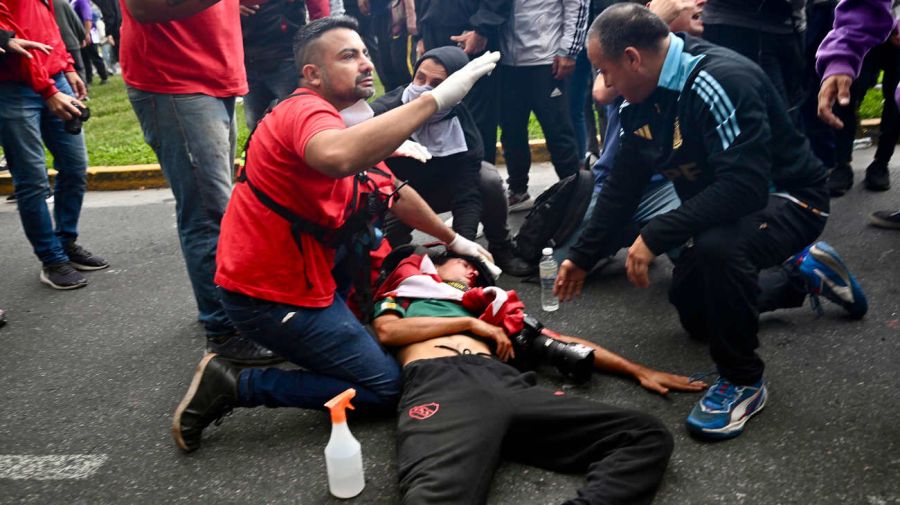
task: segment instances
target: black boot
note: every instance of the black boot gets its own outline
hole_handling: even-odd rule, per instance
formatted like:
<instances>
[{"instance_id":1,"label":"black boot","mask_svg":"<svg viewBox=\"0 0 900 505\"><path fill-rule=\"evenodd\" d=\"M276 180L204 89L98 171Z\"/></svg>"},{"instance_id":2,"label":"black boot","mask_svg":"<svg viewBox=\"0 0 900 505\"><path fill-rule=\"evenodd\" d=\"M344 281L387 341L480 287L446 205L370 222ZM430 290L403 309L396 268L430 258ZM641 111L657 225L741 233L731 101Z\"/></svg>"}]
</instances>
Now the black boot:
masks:
<instances>
[{"instance_id":1,"label":"black boot","mask_svg":"<svg viewBox=\"0 0 900 505\"><path fill-rule=\"evenodd\" d=\"M537 270L536 265L532 265L515 255L513 246L510 242L499 247L492 247L489 250L494 259L494 263L507 274L512 276L521 277L529 275Z\"/></svg>"},{"instance_id":2,"label":"black boot","mask_svg":"<svg viewBox=\"0 0 900 505\"><path fill-rule=\"evenodd\" d=\"M864 181L866 189L873 191L887 191L890 187L890 176L887 162L876 159L874 159L871 164L867 167Z\"/></svg>"},{"instance_id":3,"label":"black boot","mask_svg":"<svg viewBox=\"0 0 900 505\"><path fill-rule=\"evenodd\" d=\"M262 346L236 333L233 334L214 337L207 337L207 351L211 353L215 353L228 360L241 365L265 365L278 363L284 361L284 359Z\"/></svg>"},{"instance_id":4,"label":"black boot","mask_svg":"<svg viewBox=\"0 0 900 505\"><path fill-rule=\"evenodd\" d=\"M172 433L177 445L186 452L192 452L200 447L202 432L212 422L219 424L224 416L228 415L238 403L237 385L239 370L222 357L215 354L207 354L198 365L186 394L176 409L173 420Z\"/></svg>"},{"instance_id":5,"label":"black boot","mask_svg":"<svg viewBox=\"0 0 900 505\"><path fill-rule=\"evenodd\" d=\"M839 165L830 171L827 181L827 187L831 197L839 197L844 195L853 186L853 175L852 168L848 165Z\"/></svg>"}]
</instances>

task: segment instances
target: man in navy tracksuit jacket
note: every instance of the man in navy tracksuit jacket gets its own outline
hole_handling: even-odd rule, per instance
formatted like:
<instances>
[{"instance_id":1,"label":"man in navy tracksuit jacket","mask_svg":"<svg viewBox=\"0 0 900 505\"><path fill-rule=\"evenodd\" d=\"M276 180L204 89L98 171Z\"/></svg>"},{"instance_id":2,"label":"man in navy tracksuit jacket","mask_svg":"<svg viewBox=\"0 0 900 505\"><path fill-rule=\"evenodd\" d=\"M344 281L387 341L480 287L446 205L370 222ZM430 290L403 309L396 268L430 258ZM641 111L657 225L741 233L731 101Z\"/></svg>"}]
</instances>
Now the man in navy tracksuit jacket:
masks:
<instances>
[{"instance_id":1,"label":"man in navy tracksuit jacket","mask_svg":"<svg viewBox=\"0 0 900 505\"><path fill-rule=\"evenodd\" d=\"M672 181L683 203L679 208L650 220L629 250L626 266L630 280L638 286L648 286L647 266L656 256L683 244L687 246L674 268L670 297L687 332L708 341L720 377L686 419L691 432L705 438L726 438L740 435L745 422L765 404L764 364L756 352L759 311L800 306L808 293L823 294L860 318L866 311L865 297L837 254L823 241L808 247L824 229L829 207L825 169L789 119L783 99L759 67L736 53L684 34L672 35L661 20L641 6L629 3L613 6L598 17L588 35L588 54L607 82L627 100L621 109L620 150L588 226L561 266L556 288L561 299L569 299L580 291L586 270L596 263L606 241L631 218L653 173L660 172ZM759 271L780 266L790 258L789 267Z\"/></svg>"}]
</instances>

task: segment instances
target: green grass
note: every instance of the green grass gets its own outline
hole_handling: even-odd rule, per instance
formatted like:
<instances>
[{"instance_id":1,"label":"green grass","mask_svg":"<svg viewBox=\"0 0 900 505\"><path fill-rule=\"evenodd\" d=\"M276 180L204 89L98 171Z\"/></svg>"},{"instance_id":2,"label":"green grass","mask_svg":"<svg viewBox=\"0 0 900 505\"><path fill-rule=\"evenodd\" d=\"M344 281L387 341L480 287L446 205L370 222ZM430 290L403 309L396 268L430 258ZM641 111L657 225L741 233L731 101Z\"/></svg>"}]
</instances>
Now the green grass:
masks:
<instances>
[{"instance_id":1,"label":"green grass","mask_svg":"<svg viewBox=\"0 0 900 505\"><path fill-rule=\"evenodd\" d=\"M121 76L111 76L107 85L101 86L96 84L90 88L91 99L88 104L91 110L91 119L85 123L84 128L90 162L90 166L114 166L157 163L156 157L150 148L144 141L140 126L128 100ZM872 89L866 96L860 108L860 118L880 117L883 101L880 90ZM244 117L243 104L238 104L236 108L238 132L238 147L242 149L248 133ZM543 137L540 126L532 114L529 124L529 137L533 139ZM377 97L384 93L381 83L376 79ZM48 165L52 167L52 156L48 154Z\"/></svg>"}]
</instances>

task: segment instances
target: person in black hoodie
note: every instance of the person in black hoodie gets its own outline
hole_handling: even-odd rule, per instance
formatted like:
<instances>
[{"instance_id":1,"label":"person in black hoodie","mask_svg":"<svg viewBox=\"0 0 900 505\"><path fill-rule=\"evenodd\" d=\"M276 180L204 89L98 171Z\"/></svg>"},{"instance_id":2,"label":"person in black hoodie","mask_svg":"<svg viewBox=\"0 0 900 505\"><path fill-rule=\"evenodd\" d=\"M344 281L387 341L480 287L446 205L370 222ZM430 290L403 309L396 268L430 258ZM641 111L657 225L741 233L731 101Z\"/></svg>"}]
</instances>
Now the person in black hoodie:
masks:
<instances>
[{"instance_id":1,"label":"person in black hoodie","mask_svg":"<svg viewBox=\"0 0 900 505\"><path fill-rule=\"evenodd\" d=\"M527 275L534 268L514 255L507 221L506 200L499 175L493 166L483 161L483 144L475 121L466 104L461 103L444 114L437 114L412 135L412 139L426 147L434 156L425 163L406 157L394 157L385 161L398 178L408 181L436 212L453 211L453 229L466 238L474 241L480 219L484 223L484 231L496 264L506 273L516 276ZM414 80L409 85L396 88L373 102L371 106L376 116L400 106L436 86L450 75L464 66L469 60L465 52L458 47L446 46L433 49L423 54L414 67ZM387 237L393 246L411 242L410 228L395 218L389 218L386 224Z\"/></svg>"},{"instance_id":2,"label":"person in black hoodie","mask_svg":"<svg viewBox=\"0 0 900 505\"><path fill-rule=\"evenodd\" d=\"M499 49L500 28L508 21L512 10L512 0L416 0L417 27L420 38L417 51L421 53L442 46L460 46L471 59L479 56L485 52ZM472 113L482 138L483 148L483 159L489 163L495 163L496 158L497 128L499 121L499 75L495 73L481 79L467 96L464 102Z\"/></svg>"}]
</instances>

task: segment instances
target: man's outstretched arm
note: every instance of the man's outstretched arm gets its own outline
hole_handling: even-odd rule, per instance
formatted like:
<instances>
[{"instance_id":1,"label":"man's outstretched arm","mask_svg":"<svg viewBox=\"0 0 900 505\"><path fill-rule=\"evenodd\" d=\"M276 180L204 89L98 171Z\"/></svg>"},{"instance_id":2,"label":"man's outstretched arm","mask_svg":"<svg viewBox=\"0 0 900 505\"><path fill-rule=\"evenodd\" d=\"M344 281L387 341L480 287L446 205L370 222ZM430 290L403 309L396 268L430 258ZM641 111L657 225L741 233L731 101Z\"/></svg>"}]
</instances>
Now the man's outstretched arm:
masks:
<instances>
[{"instance_id":1,"label":"man's outstretched arm","mask_svg":"<svg viewBox=\"0 0 900 505\"><path fill-rule=\"evenodd\" d=\"M557 335L552 338L565 342L571 342L584 345L594 350L594 367L602 371L634 378L645 388L663 395L667 394L671 390L689 392L698 392L704 390L708 385L701 381L689 382L688 377L662 372L631 361L602 347L595 343L581 338L563 335Z\"/></svg>"}]
</instances>

